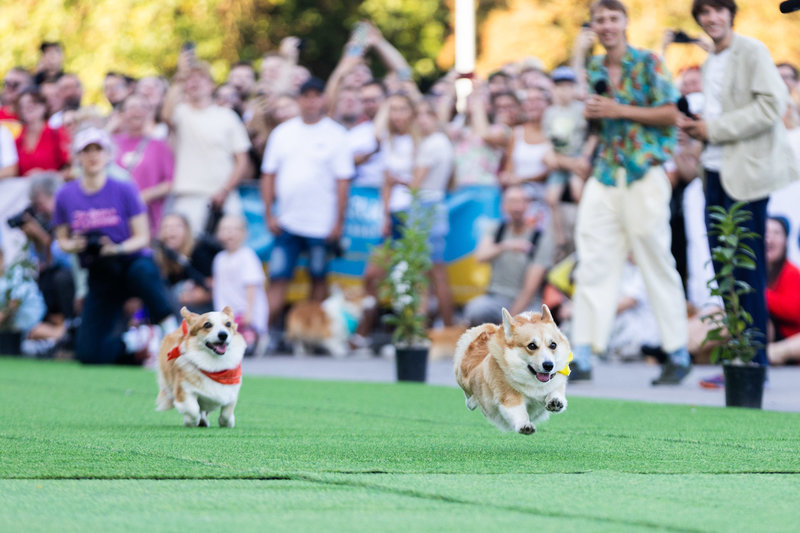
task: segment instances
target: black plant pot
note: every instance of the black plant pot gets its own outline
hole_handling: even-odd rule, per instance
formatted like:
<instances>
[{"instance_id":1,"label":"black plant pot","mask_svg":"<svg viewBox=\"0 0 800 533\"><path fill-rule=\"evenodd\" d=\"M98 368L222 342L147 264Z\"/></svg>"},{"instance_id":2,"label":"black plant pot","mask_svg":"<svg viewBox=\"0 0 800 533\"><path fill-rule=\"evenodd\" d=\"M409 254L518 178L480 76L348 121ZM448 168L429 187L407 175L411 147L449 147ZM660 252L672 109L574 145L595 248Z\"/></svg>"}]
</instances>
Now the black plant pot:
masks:
<instances>
[{"instance_id":1,"label":"black plant pot","mask_svg":"<svg viewBox=\"0 0 800 533\"><path fill-rule=\"evenodd\" d=\"M766 371L766 366L736 365L729 365L725 364L723 368L725 380L725 388L726 406L733 407L743 407L761 409Z\"/></svg>"},{"instance_id":2,"label":"black plant pot","mask_svg":"<svg viewBox=\"0 0 800 533\"><path fill-rule=\"evenodd\" d=\"M0 334L0 355L21 355L21 345L22 337L20 332L2 331Z\"/></svg>"},{"instance_id":3,"label":"black plant pot","mask_svg":"<svg viewBox=\"0 0 800 533\"><path fill-rule=\"evenodd\" d=\"M396 348L396 360L397 380L402 381L425 382L427 373L428 347L422 348Z\"/></svg>"}]
</instances>

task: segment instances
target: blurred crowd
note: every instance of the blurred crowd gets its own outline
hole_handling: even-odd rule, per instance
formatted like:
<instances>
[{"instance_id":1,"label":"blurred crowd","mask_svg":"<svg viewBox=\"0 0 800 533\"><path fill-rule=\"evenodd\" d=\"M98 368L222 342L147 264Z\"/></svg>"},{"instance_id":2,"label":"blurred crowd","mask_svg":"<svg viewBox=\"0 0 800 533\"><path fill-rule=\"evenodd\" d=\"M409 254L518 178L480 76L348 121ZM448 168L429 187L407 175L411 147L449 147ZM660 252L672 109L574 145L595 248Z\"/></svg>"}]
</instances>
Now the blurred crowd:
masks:
<instances>
[{"instance_id":1,"label":"blurred crowd","mask_svg":"<svg viewBox=\"0 0 800 533\"><path fill-rule=\"evenodd\" d=\"M548 304L562 327L569 332L573 309L576 216L598 147L597 121L585 117L587 97L602 90L588 81L583 64L573 62L548 71L535 56L507 63L484 79L473 75L468 97L457 97L458 74L452 71L423 90L414 82L408 62L371 22L357 23L332 74L324 82L302 65L302 40L289 36L255 66L244 61L231 65L227 79L218 85L190 42L182 48L175 77L151 76L137 79L120 72L108 72L103 85L110 112L83 103L81 74L63 71L64 50L58 42L44 42L36 68L17 67L5 72L0 100L0 196L9 182L25 182L25 202L2 206L3 239L16 227L28 238L21 252L4 257L0 269L0 332L18 334L22 353L46 358L70 350L83 362L142 364L151 361L163 331L177 326L174 316L181 305L199 313L230 304L254 354L284 351L282 335L288 287L303 256L312 285L307 298L320 303L329 297L328 265L341 243L350 186L378 189L384 210L380 231L387 238L399 236L403 213L411 210L412 192L435 212L430 238L432 292L426 307L431 328L466 326L499 321L501 307L515 314ZM699 318L719 303L710 297L706 282L712 277L704 216L705 201L699 167L703 143L678 130L676 150L663 165L672 190L669 211L672 255L681 281L689 327L689 350L696 361L707 361L709 347L701 346L707 328ZM800 360L800 285L798 233L800 189L794 186L773 194L766 236L769 311L774 325L767 352L773 364ZM447 192L474 185L500 190L502 219L484 228L473 257L492 266L486 293L459 307L453 303L443 253L445 235L462 229L449 226L443 200ZM624 360L666 356L640 269L630 255L625 263L606 358ZM265 224L276 239L266 268L247 244L247 229L237 188L258 181L265 206ZM800 157L797 67L785 62L776 65L793 99L783 119L796 156ZM693 113L703 115L704 89L699 65L674 73L675 86ZM377 350L380 306L366 310L349 339L353 350ZM363 292L374 295L385 272L371 262L364 271ZM712 46L669 30L663 46ZM585 47L593 31L584 28L575 49Z\"/></svg>"}]
</instances>

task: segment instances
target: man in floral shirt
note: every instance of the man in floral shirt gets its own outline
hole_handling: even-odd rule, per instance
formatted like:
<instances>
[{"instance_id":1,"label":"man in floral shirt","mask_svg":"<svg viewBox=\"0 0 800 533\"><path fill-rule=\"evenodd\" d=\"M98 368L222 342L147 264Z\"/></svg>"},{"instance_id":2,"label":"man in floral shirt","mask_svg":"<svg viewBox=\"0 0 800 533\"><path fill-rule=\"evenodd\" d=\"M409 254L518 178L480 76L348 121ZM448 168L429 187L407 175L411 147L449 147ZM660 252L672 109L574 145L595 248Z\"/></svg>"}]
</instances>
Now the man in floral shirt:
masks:
<instances>
[{"instance_id":1,"label":"man in floral shirt","mask_svg":"<svg viewBox=\"0 0 800 533\"><path fill-rule=\"evenodd\" d=\"M585 62L590 93L585 112L600 140L592 174L587 182L579 208L575 238L579 261L576 273L576 290L574 299L573 348L576 370L570 379L591 379L591 353L602 353L606 350L615 314L623 265L630 252L641 270L660 331L663 349L670 354L654 384L677 384L689 373L690 361L687 346L687 322L682 286L670 249L669 206L671 187L662 164L669 159L676 140L674 128L677 112L675 102L679 96L658 56L648 51L637 49L628 44L626 34L628 20L625 6L617 0L598 0L591 6L591 27L581 32L576 47L580 63L597 40L607 52Z\"/></svg>"}]
</instances>

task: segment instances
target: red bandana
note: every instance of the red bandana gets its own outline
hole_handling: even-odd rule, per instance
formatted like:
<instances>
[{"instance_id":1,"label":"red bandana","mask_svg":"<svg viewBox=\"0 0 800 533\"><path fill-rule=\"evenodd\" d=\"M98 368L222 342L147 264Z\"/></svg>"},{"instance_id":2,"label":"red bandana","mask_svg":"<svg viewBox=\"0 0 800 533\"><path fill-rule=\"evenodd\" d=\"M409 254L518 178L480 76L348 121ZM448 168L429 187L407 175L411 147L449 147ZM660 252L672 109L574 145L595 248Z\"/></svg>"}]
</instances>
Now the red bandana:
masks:
<instances>
[{"instance_id":1,"label":"red bandana","mask_svg":"<svg viewBox=\"0 0 800 533\"><path fill-rule=\"evenodd\" d=\"M184 339L182 338L176 346L168 352L168 360L172 360L178 358L181 354L180 347L180 343ZM184 337L188 335L188 324L184 319L181 324L181 328L183 336Z\"/></svg>"},{"instance_id":2,"label":"red bandana","mask_svg":"<svg viewBox=\"0 0 800 533\"><path fill-rule=\"evenodd\" d=\"M240 363L237 367L217 372L209 372L201 369L201 372L213 380L221 384L228 385L232 385L239 384L241 381L242 372Z\"/></svg>"}]
</instances>

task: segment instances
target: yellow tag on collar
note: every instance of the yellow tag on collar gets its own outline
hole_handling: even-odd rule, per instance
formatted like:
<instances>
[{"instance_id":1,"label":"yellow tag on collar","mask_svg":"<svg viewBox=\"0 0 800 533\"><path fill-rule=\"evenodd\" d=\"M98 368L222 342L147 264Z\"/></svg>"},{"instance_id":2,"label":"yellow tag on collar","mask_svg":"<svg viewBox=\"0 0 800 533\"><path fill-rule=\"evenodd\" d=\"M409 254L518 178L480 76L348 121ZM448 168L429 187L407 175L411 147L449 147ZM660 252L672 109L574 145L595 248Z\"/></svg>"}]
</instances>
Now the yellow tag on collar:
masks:
<instances>
[{"instance_id":1,"label":"yellow tag on collar","mask_svg":"<svg viewBox=\"0 0 800 533\"><path fill-rule=\"evenodd\" d=\"M568 359L567 364L563 369L558 371L557 373L562 374L566 376L570 376L570 371L569 364L573 359L573 355L570 351Z\"/></svg>"}]
</instances>

